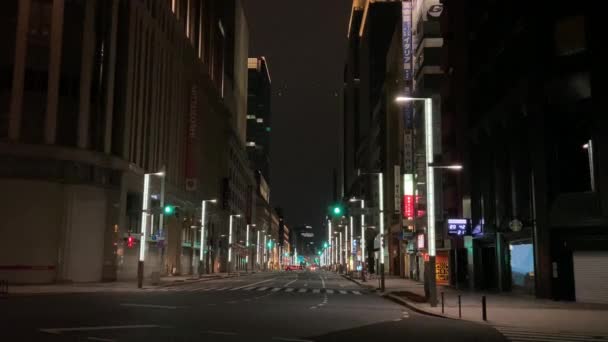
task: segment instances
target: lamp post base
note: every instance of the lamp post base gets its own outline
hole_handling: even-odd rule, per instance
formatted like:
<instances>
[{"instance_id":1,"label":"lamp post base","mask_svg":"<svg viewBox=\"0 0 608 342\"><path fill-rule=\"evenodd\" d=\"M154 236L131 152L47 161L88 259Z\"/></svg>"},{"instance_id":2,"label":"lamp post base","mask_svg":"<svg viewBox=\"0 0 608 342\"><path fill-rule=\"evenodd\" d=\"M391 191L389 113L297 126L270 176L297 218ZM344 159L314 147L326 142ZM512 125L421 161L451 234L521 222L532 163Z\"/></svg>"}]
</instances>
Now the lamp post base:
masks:
<instances>
[{"instance_id":1,"label":"lamp post base","mask_svg":"<svg viewBox=\"0 0 608 342\"><path fill-rule=\"evenodd\" d=\"M138 288L142 288L143 287L143 283L144 265L144 261L138 261L137 276L137 284Z\"/></svg>"}]
</instances>

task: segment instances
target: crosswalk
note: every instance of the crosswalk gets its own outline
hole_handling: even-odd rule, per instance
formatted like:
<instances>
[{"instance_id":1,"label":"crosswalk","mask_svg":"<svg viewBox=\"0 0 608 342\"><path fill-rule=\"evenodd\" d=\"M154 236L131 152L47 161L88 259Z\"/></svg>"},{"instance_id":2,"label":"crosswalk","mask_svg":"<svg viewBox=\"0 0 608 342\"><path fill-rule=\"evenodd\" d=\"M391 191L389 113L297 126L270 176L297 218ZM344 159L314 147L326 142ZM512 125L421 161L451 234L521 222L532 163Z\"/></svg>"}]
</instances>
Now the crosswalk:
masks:
<instances>
[{"instance_id":1,"label":"crosswalk","mask_svg":"<svg viewBox=\"0 0 608 342\"><path fill-rule=\"evenodd\" d=\"M211 292L234 291L265 292L277 292L302 294L306 293L319 294L350 295L360 296L366 293L363 291L357 290L331 289L302 287L304 288L284 287L260 286L241 287L198 286L200 287L182 286L171 286L167 287L152 289L149 291L162 292Z\"/></svg>"},{"instance_id":2,"label":"crosswalk","mask_svg":"<svg viewBox=\"0 0 608 342\"><path fill-rule=\"evenodd\" d=\"M511 342L591 342L595 342L608 341L608 334L594 334L592 333L588 334L561 332L535 331L530 329L502 326L495 326L495 328Z\"/></svg>"}]
</instances>

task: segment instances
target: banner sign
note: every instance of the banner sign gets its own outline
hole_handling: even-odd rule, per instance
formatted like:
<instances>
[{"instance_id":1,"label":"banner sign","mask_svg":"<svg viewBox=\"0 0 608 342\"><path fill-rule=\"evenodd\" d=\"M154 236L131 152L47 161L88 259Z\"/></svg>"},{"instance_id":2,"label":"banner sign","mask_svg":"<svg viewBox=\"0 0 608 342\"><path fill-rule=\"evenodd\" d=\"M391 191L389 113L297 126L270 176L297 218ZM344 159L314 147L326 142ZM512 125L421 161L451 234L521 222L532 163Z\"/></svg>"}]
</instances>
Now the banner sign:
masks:
<instances>
[{"instance_id":1,"label":"banner sign","mask_svg":"<svg viewBox=\"0 0 608 342\"><path fill-rule=\"evenodd\" d=\"M186 191L196 191L198 187L197 162L197 156L196 149L198 145L197 140L198 102L198 95L197 86L193 84L191 90L189 114L187 138L186 143L186 156L185 160L186 162L185 169Z\"/></svg>"}]
</instances>

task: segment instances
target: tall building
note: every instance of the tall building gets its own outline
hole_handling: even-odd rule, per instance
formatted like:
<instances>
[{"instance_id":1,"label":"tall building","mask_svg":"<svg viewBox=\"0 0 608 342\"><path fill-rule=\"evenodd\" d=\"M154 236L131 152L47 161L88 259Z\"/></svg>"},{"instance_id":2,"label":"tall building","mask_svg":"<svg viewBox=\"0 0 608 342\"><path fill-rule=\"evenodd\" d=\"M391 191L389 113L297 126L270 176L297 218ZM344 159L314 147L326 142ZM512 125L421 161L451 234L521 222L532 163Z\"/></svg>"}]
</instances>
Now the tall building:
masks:
<instances>
[{"instance_id":1,"label":"tall building","mask_svg":"<svg viewBox=\"0 0 608 342\"><path fill-rule=\"evenodd\" d=\"M135 277L140 243L146 243L145 273L191 273L198 262L201 249L200 236L190 227L199 225L201 200L222 197L222 180L229 176L230 137L242 132L246 92L246 23L238 1L212 0L168 0L164 1L122 0L8 0L0 3L3 57L0 61L0 185L6 195L0 201L3 239L0 243L0 275L13 283L44 283L60 281L96 281ZM226 267L225 243L220 249L220 239L227 229L227 214L236 209L210 208L205 258L208 271ZM140 241L143 202L150 202L146 241ZM161 216L162 179L165 183L164 202L178 208L175 215ZM151 175L149 197L143 197L144 174L161 172L164 176ZM239 210L246 212L246 196L241 196Z\"/></svg>"},{"instance_id":2,"label":"tall building","mask_svg":"<svg viewBox=\"0 0 608 342\"><path fill-rule=\"evenodd\" d=\"M608 290L602 277L607 271L608 252L605 242L608 237L608 170L608 127L598 83L603 52L598 49L600 38L598 18L586 4L558 1L547 7L542 4L532 4L524 10L512 3L481 4L471 1L444 1L445 8L441 23L446 43L442 68L452 77L445 79L444 88L445 99L444 110L454 116L455 153L464 156L464 176L462 180L463 212L472 222L472 242L467 248L469 277L472 287L531 293L538 297L601 303L608 303Z\"/></svg>"},{"instance_id":3,"label":"tall building","mask_svg":"<svg viewBox=\"0 0 608 342\"><path fill-rule=\"evenodd\" d=\"M249 77L248 94L247 129L247 144L249 155L255 169L260 171L266 182L271 183L270 174L270 156L271 122L272 117L271 106L271 81L268 63L264 57L249 58L248 63L248 73Z\"/></svg>"}]
</instances>

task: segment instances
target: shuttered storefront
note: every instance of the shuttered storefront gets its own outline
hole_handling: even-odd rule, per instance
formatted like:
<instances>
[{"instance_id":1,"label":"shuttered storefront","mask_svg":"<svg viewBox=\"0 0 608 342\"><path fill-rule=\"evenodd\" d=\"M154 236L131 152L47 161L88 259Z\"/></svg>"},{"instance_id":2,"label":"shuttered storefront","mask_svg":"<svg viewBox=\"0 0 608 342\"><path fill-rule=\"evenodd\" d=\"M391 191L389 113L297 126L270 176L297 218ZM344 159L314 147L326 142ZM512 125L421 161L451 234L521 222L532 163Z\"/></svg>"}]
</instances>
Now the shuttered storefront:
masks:
<instances>
[{"instance_id":1,"label":"shuttered storefront","mask_svg":"<svg viewBox=\"0 0 608 342\"><path fill-rule=\"evenodd\" d=\"M604 251L575 251L573 254L573 261L575 285L576 302L595 303L603 303L608 304L608 252Z\"/></svg>"}]
</instances>

